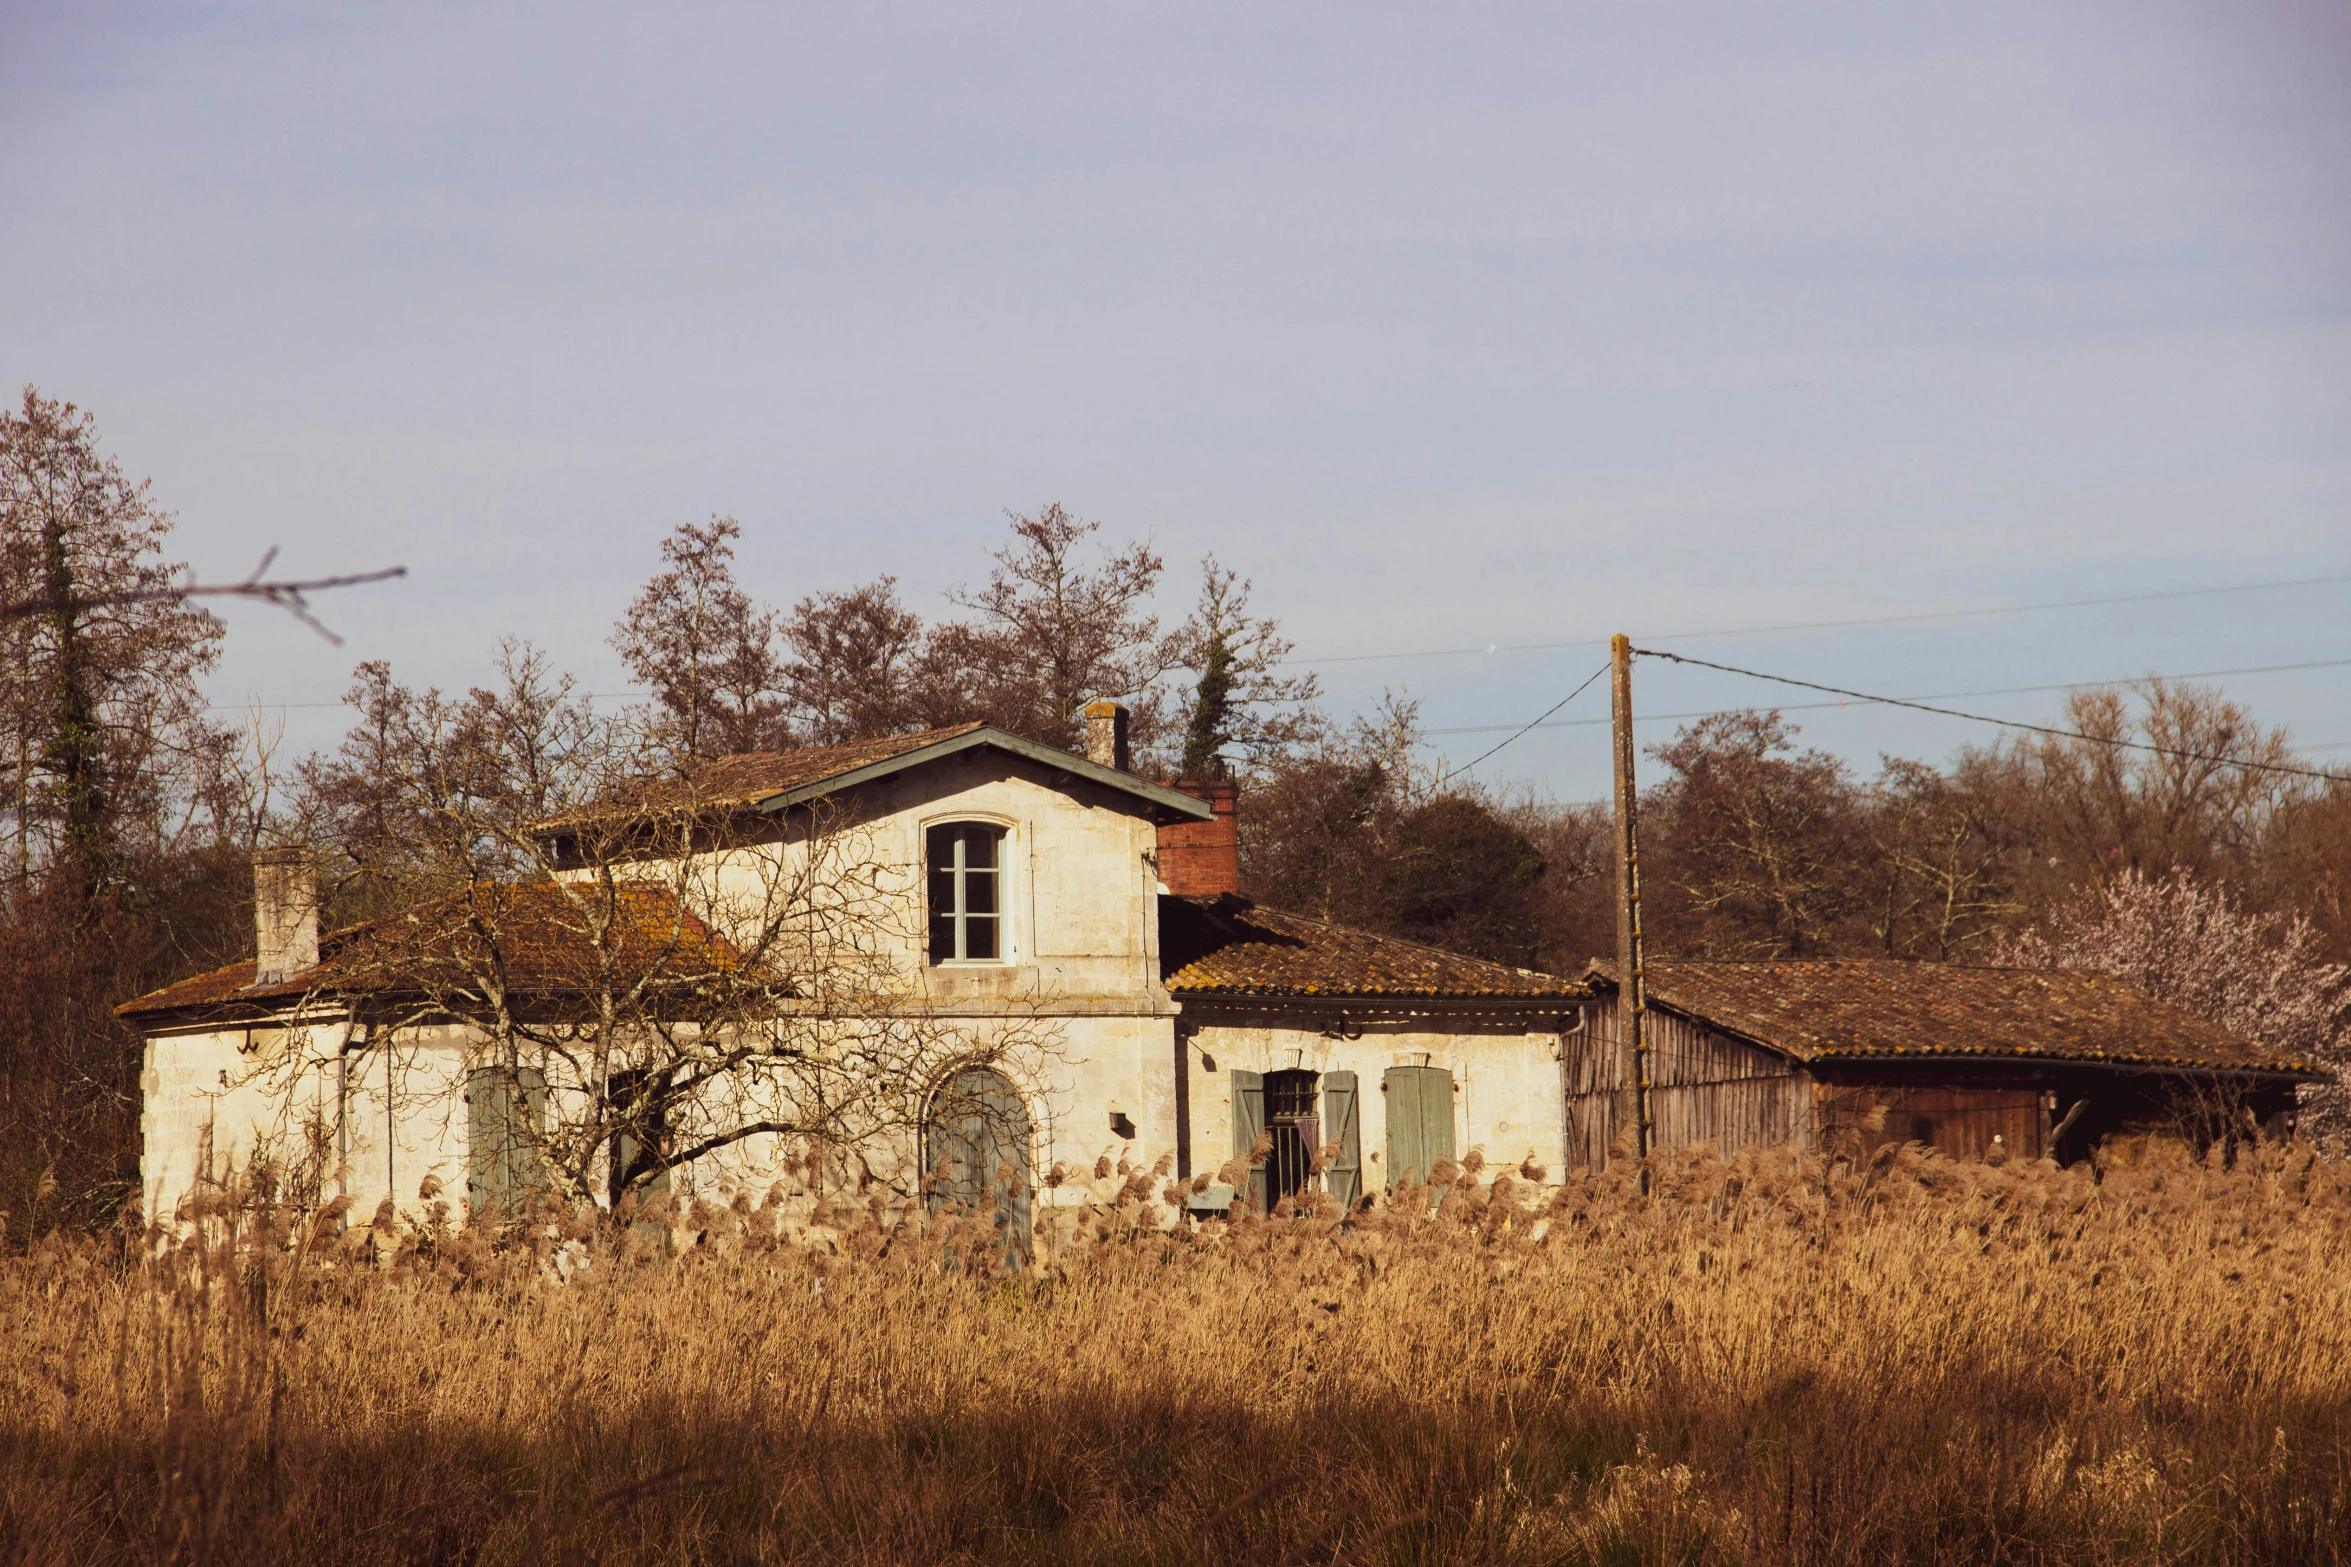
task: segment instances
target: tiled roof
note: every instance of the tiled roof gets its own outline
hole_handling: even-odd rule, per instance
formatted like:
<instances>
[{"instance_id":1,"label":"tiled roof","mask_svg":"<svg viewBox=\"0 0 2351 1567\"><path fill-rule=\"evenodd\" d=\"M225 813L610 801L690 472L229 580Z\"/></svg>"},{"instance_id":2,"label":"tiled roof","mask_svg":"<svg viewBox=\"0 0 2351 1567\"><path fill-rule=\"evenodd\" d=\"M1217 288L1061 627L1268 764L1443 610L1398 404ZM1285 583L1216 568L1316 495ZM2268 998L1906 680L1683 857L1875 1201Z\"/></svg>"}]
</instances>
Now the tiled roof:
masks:
<instances>
[{"instance_id":1,"label":"tiled roof","mask_svg":"<svg viewBox=\"0 0 2351 1567\"><path fill-rule=\"evenodd\" d=\"M1179 997L1223 995L1304 998L1584 998L1592 993L1584 983L1473 958L1426 945L1252 905L1247 900L1226 895L1206 898L1161 897L1161 967L1169 990Z\"/></svg>"},{"instance_id":2,"label":"tiled roof","mask_svg":"<svg viewBox=\"0 0 2351 1567\"><path fill-rule=\"evenodd\" d=\"M421 903L407 913L334 931L322 938L320 964L266 985L256 985L256 962L249 959L184 980L121 1005L117 1014L134 1021L172 1014L248 1014L311 998L446 994L466 988L494 951L505 983L517 992L575 992L619 980L682 983L737 967L739 956L726 939L680 908L669 890L648 886L620 888L611 915L618 938L599 945L588 935L588 920L554 883L480 883L463 893Z\"/></svg>"},{"instance_id":3,"label":"tiled roof","mask_svg":"<svg viewBox=\"0 0 2351 1567\"><path fill-rule=\"evenodd\" d=\"M846 744L773 752L740 754L717 759L694 773L691 786L699 802L708 805L752 804L771 796L851 772L982 729L985 725L973 723Z\"/></svg>"},{"instance_id":4,"label":"tiled roof","mask_svg":"<svg viewBox=\"0 0 2351 1567\"><path fill-rule=\"evenodd\" d=\"M2155 1000L2121 980L2088 971L1975 967L1891 960L1827 960L1806 962L1663 962L1646 966L1649 1002L1737 1034L1803 1061L1965 1056L1989 1059L2048 1059L2205 1069L2309 1072L2309 1062L2289 1059L2200 1016ZM1615 965L1595 962L1589 973L1613 989Z\"/></svg>"},{"instance_id":5,"label":"tiled roof","mask_svg":"<svg viewBox=\"0 0 2351 1567\"><path fill-rule=\"evenodd\" d=\"M797 802L837 779L846 788L896 770L893 762L909 768L979 747L992 749L1138 797L1158 820L1209 819L1211 806L1192 795L1024 738L985 723L972 723L840 745L732 755L705 763L680 776L648 781L614 804L587 806L536 824L543 831L554 832L595 821L623 821L640 813L722 811Z\"/></svg>"},{"instance_id":6,"label":"tiled roof","mask_svg":"<svg viewBox=\"0 0 2351 1567\"><path fill-rule=\"evenodd\" d=\"M771 752L744 753L713 759L682 777L648 781L628 802L634 809L677 809L718 810L756 805L763 800L973 733L986 726L977 722L853 743ZM592 819L605 813L590 806L544 823L549 829Z\"/></svg>"}]
</instances>

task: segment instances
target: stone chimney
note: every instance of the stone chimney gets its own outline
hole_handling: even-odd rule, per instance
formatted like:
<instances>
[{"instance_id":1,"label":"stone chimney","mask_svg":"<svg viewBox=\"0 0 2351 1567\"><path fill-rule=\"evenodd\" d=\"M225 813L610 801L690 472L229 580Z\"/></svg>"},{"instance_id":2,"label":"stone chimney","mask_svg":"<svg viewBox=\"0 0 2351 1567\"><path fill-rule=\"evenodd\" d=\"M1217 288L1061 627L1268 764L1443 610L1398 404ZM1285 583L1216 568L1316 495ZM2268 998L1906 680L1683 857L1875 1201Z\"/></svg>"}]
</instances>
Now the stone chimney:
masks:
<instances>
[{"instance_id":1,"label":"stone chimney","mask_svg":"<svg viewBox=\"0 0 2351 1567\"><path fill-rule=\"evenodd\" d=\"M1123 771L1131 771L1129 732L1130 716L1128 708L1118 702L1098 701L1088 705L1085 710L1087 725L1087 759L1099 765Z\"/></svg>"},{"instance_id":2,"label":"stone chimney","mask_svg":"<svg viewBox=\"0 0 2351 1567\"><path fill-rule=\"evenodd\" d=\"M1229 780L1182 780L1173 786L1209 803L1215 815L1208 821L1187 821L1159 826L1157 833L1159 880L1176 896L1208 896L1240 893L1237 818L1237 786Z\"/></svg>"},{"instance_id":3,"label":"stone chimney","mask_svg":"<svg viewBox=\"0 0 2351 1567\"><path fill-rule=\"evenodd\" d=\"M256 984L278 983L317 966L319 960L318 877L315 853L309 846L261 850L254 855L257 946Z\"/></svg>"}]
</instances>

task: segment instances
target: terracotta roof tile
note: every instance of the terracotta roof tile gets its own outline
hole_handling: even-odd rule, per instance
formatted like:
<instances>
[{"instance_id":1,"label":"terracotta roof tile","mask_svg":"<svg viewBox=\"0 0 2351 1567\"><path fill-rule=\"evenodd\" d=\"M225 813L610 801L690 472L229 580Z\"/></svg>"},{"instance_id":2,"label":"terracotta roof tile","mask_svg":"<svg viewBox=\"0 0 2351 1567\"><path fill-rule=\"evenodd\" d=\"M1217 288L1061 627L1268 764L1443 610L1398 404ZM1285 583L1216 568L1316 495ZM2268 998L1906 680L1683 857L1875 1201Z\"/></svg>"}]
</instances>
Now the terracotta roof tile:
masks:
<instances>
[{"instance_id":1,"label":"terracotta roof tile","mask_svg":"<svg viewBox=\"0 0 2351 1567\"><path fill-rule=\"evenodd\" d=\"M189 978L120 1005L117 1014L134 1021L174 1014L250 1015L309 998L410 994L461 984L495 943L507 982L519 990L558 991L597 985L600 955L621 975L685 982L740 962L731 944L678 905L669 890L656 887L622 888L613 915L621 939L598 946L561 888L549 883L480 883L465 893L421 903L406 914L344 928L322 937L319 965L268 985L255 985L256 962L249 959Z\"/></svg>"},{"instance_id":2,"label":"terracotta roof tile","mask_svg":"<svg viewBox=\"0 0 2351 1567\"><path fill-rule=\"evenodd\" d=\"M2077 1060L2116 1064L2231 1070L2310 1071L2309 1063L2292 1059L2104 974L1849 958L1807 962L1663 962L1647 966L1649 1001L1756 1041L1804 1061L1935 1056ZM1613 989L1616 966L1602 962L1589 971Z\"/></svg>"},{"instance_id":3,"label":"terracotta roof tile","mask_svg":"<svg viewBox=\"0 0 2351 1567\"><path fill-rule=\"evenodd\" d=\"M1274 997L1479 998L1582 998L1592 993L1584 983L1469 957L1418 943L1252 905L1247 900L1227 895L1201 898L1161 897L1161 965L1168 989L1178 996L1239 995Z\"/></svg>"},{"instance_id":4,"label":"terracotta roof tile","mask_svg":"<svg viewBox=\"0 0 2351 1567\"><path fill-rule=\"evenodd\" d=\"M844 775L982 729L985 724L973 723L838 745L769 752L740 753L714 759L681 776L645 781L621 804L620 811L721 810L752 806L773 796ZM613 816L612 807L587 806L553 817L538 825L546 831Z\"/></svg>"},{"instance_id":5,"label":"terracotta roof tile","mask_svg":"<svg viewBox=\"0 0 2351 1567\"><path fill-rule=\"evenodd\" d=\"M700 802L712 805L751 804L773 795L860 769L983 728L979 722L847 744L773 752L738 754L717 759L695 772L691 785Z\"/></svg>"}]
</instances>

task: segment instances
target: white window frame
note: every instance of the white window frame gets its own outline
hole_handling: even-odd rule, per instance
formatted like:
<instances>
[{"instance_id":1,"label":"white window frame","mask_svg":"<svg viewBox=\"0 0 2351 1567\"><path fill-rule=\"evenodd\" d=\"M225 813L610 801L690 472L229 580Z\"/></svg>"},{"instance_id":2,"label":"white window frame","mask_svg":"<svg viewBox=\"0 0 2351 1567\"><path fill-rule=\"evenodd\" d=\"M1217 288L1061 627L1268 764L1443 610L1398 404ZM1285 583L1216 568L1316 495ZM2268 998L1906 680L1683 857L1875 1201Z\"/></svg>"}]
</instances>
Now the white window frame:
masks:
<instances>
[{"instance_id":1,"label":"white window frame","mask_svg":"<svg viewBox=\"0 0 2351 1567\"><path fill-rule=\"evenodd\" d=\"M1015 906L1015 847L1019 824L985 812L959 811L922 821L920 839L923 955L926 965L936 968L1001 968L1014 964L1018 948ZM999 833L996 868L996 896L997 956L981 958L956 957L934 958L931 952L931 928L934 912L931 903L930 835L938 829L966 825L993 828ZM966 932L962 922L970 916L956 913L956 945L963 946ZM962 877L959 873L955 883L959 903L962 897Z\"/></svg>"}]
</instances>

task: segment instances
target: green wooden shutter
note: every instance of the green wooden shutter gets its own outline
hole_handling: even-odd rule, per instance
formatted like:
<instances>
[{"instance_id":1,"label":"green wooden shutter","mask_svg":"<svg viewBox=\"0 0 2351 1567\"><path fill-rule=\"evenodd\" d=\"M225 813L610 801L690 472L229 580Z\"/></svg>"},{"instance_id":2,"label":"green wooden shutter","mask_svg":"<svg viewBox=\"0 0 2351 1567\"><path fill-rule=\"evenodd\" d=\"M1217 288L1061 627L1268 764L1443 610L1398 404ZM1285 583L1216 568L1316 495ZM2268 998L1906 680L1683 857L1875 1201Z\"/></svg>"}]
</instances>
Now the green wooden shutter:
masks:
<instances>
[{"instance_id":1,"label":"green wooden shutter","mask_svg":"<svg viewBox=\"0 0 2351 1567\"><path fill-rule=\"evenodd\" d=\"M1405 1066L1388 1068L1383 1078L1383 1092L1386 1097L1388 1134L1388 1180L1394 1185L1408 1179L1425 1185L1436 1162L1454 1157L1454 1116L1452 1076L1447 1069Z\"/></svg>"},{"instance_id":2,"label":"green wooden shutter","mask_svg":"<svg viewBox=\"0 0 2351 1567\"><path fill-rule=\"evenodd\" d=\"M1420 1098L1417 1067L1390 1067L1383 1075L1382 1091L1385 1098L1387 1134L1387 1183L1392 1188L1408 1180L1424 1181L1427 1166L1420 1129Z\"/></svg>"},{"instance_id":3,"label":"green wooden shutter","mask_svg":"<svg viewBox=\"0 0 2351 1567\"><path fill-rule=\"evenodd\" d=\"M476 1219L513 1214L524 1195L545 1186L538 1139L544 1124L546 1097L543 1075L527 1067L511 1075L502 1067L482 1067L467 1073L465 1096L468 1114L467 1195L470 1215Z\"/></svg>"},{"instance_id":4,"label":"green wooden shutter","mask_svg":"<svg viewBox=\"0 0 2351 1567\"><path fill-rule=\"evenodd\" d=\"M1455 1158L1455 1115L1453 1078L1449 1070L1425 1066L1420 1071L1422 1140L1424 1152L1432 1170L1437 1162Z\"/></svg>"},{"instance_id":5,"label":"green wooden shutter","mask_svg":"<svg viewBox=\"0 0 2351 1567\"><path fill-rule=\"evenodd\" d=\"M509 1100L506 1145L507 1185L515 1195L542 1190L546 1186L541 1144L545 1127L546 1089L542 1072L526 1067L516 1072L516 1088Z\"/></svg>"},{"instance_id":6,"label":"green wooden shutter","mask_svg":"<svg viewBox=\"0 0 2351 1567\"><path fill-rule=\"evenodd\" d=\"M1350 1071L1332 1071L1322 1075L1324 1139L1338 1144L1338 1152L1325 1172L1325 1190L1339 1201L1343 1209L1351 1209L1361 1194L1359 1100L1356 1074Z\"/></svg>"},{"instance_id":7,"label":"green wooden shutter","mask_svg":"<svg viewBox=\"0 0 2351 1567\"><path fill-rule=\"evenodd\" d=\"M1236 1156L1247 1156L1266 1125L1265 1095L1262 1074L1235 1069L1229 1071L1232 1095L1233 1148ZM1265 1165L1261 1162L1251 1166L1249 1173L1250 1198L1261 1212L1268 1208L1269 1183Z\"/></svg>"},{"instance_id":8,"label":"green wooden shutter","mask_svg":"<svg viewBox=\"0 0 2351 1567\"><path fill-rule=\"evenodd\" d=\"M507 1204L506 1184L509 1171L507 1147L509 1092L503 1073L494 1068L481 1068L468 1072L464 1097L467 1108L467 1199L470 1219L479 1223Z\"/></svg>"}]
</instances>

